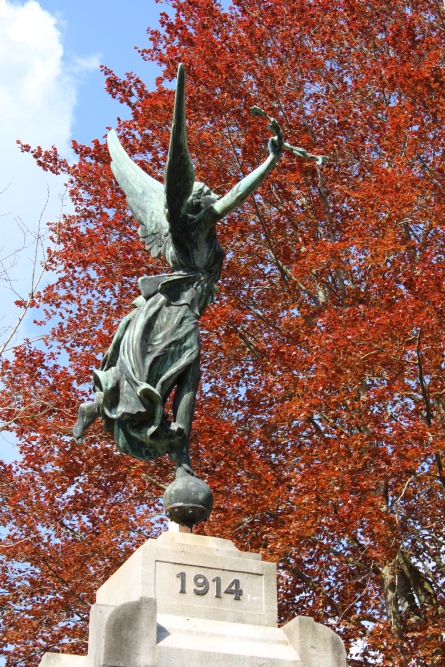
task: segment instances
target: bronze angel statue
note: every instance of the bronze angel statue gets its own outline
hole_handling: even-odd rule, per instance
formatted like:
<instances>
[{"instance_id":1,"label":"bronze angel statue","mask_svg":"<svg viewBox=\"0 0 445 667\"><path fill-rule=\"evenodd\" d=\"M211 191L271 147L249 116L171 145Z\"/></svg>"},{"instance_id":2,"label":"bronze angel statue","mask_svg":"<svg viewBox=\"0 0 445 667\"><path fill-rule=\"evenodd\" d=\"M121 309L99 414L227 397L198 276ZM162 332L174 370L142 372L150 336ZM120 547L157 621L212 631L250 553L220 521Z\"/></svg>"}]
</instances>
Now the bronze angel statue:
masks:
<instances>
[{"instance_id":1,"label":"bronze angel statue","mask_svg":"<svg viewBox=\"0 0 445 667\"><path fill-rule=\"evenodd\" d=\"M283 138L278 126L277 135L269 141L269 156L257 169L243 179L225 196L219 198L204 184L196 181L187 145L185 103L185 73L183 65L179 65L171 136L163 185L144 172L125 152L113 130L108 134L108 142L112 171L126 196L128 205L139 224L139 236L153 257L164 255L172 273L143 277L138 280L141 294L133 304L135 308L121 323L99 369L93 372L96 401L80 405L78 419L73 432L77 442L81 443L86 430L97 417L101 417L106 431L114 432L115 443L121 451L140 460L152 460L166 453L175 461L177 478L186 475L194 475L189 454L189 441L200 374L200 352L199 319L207 306L213 301L216 283L220 277L224 254L216 235L216 223L241 205L271 171L280 159L283 146ZM173 422L165 414L165 405L171 395ZM257 115L266 115L258 109Z\"/></svg>"}]
</instances>

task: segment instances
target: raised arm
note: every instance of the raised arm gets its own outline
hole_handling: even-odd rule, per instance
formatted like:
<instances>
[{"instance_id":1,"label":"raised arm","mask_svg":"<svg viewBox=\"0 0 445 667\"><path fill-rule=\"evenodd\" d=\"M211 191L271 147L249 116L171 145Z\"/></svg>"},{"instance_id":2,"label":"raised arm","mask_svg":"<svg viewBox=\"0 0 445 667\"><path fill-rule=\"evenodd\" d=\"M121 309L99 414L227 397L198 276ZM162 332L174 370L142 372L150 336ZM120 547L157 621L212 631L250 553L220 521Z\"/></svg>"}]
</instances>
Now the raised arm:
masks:
<instances>
[{"instance_id":1,"label":"raised arm","mask_svg":"<svg viewBox=\"0 0 445 667\"><path fill-rule=\"evenodd\" d=\"M263 164L262 164L250 174L244 178L228 193L214 204L203 210L196 218L196 222L201 222L206 227L211 227L224 217L237 208L252 194L273 169L281 157L282 139L272 138L269 142L269 148L270 154Z\"/></svg>"}]
</instances>

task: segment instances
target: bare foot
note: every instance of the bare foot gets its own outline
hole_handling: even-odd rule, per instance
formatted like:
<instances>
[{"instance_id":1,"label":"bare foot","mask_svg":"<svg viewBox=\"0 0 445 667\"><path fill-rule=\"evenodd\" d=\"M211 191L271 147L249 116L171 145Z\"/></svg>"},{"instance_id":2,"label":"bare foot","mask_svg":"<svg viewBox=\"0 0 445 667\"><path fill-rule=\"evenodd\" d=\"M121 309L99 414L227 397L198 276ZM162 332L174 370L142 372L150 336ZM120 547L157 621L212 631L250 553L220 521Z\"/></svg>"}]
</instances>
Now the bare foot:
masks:
<instances>
[{"instance_id":1,"label":"bare foot","mask_svg":"<svg viewBox=\"0 0 445 667\"><path fill-rule=\"evenodd\" d=\"M81 404L79 408L77 421L73 429L73 435L77 444L82 444L84 434L87 429L99 415L99 405L97 401L94 402Z\"/></svg>"}]
</instances>

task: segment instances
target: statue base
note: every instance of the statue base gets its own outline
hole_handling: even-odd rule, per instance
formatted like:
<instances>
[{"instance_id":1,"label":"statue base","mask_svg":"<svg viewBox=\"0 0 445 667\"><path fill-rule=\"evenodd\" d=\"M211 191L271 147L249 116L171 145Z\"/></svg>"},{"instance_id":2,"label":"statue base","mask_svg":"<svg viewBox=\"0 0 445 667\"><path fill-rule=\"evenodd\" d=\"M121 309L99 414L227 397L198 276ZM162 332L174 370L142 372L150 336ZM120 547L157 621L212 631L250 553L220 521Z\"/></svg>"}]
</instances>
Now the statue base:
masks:
<instances>
[{"instance_id":1,"label":"statue base","mask_svg":"<svg viewBox=\"0 0 445 667\"><path fill-rule=\"evenodd\" d=\"M346 667L346 653L341 639L330 629L306 617L297 617L281 628L277 627L276 567L273 563L263 562L259 554L241 552L228 540L177 532L166 532L156 540L150 539L137 550L97 592L96 603L91 608L88 656L45 653L40 667L210 667Z\"/></svg>"},{"instance_id":2,"label":"statue base","mask_svg":"<svg viewBox=\"0 0 445 667\"><path fill-rule=\"evenodd\" d=\"M184 525L191 529L196 524L206 521L210 515L213 505L213 494L211 489L204 481L199 478L188 475L176 479L173 483L169 485L165 492L163 500L165 511L168 518L172 521L179 524Z\"/></svg>"}]
</instances>

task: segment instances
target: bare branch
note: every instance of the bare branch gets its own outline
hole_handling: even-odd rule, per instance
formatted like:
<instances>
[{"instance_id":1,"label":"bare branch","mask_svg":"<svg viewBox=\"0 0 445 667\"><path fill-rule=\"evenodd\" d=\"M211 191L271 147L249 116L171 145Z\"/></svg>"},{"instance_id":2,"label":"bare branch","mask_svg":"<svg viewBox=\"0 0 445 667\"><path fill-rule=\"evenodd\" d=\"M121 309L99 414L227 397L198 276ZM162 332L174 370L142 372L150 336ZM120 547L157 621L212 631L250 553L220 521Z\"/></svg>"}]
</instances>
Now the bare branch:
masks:
<instances>
[{"instance_id":1,"label":"bare branch","mask_svg":"<svg viewBox=\"0 0 445 667\"><path fill-rule=\"evenodd\" d=\"M32 267L30 279L30 289L27 298L21 300L25 301L15 322L12 326L6 338L0 347L0 356L18 345L8 347L10 342L16 334L28 311L31 306L43 277L57 249L59 238L59 229L62 217L63 209L67 194L66 189L60 199L61 201L60 212L57 224L53 248L47 253L45 250L44 243L47 238L47 234L42 231L43 225L43 217L47 207L49 199L49 190L45 204L40 214L38 224L37 230L33 235L33 241L29 243L26 240L26 232L30 233L28 228L17 221L24 234L24 240L21 248L2 260L0 260L0 264L11 256L17 257L17 253L29 247L33 247ZM2 267L3 273L3 280L8 283L11 290L21 299L20 295L13 289L9 273L12 266L6 268ZM41 258L40 271L39 268L39 260Z\"/></svg>"}]
</instances>

